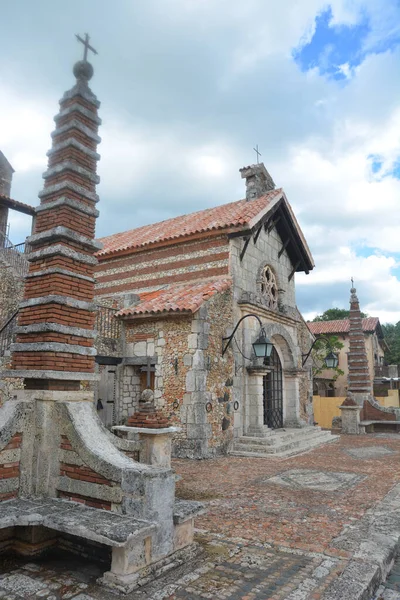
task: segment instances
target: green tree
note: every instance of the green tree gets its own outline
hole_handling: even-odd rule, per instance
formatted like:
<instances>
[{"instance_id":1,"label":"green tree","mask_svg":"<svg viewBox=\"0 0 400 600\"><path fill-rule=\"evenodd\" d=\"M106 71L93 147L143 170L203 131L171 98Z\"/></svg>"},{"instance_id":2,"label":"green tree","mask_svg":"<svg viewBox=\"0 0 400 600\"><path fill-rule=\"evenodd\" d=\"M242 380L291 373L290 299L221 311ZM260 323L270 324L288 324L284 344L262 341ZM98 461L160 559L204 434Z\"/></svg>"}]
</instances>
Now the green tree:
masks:
<instances>
[{"instance_id":1,"label":"green tree","mask_svg":"<svg viewBox=\"0 0 400 600\"><path fill-rule=\"evenodd\" d=\"M349 318L350 311L346 309L334 308L330 308L320 315L317 315L313 320L313 322L317 322L335 320L339 320ZM362 318L366 318L368 315L365 313L361 312Z\"/></svg>"},{"instance_id":2,"label":"green tree","mask_svg":"<svg viewBox=\"0 0 400 600\"><path fill-rule=\"evenodd\" d=\"M382 328L385 340L389 346L389 350L386 350L385 355L385 363L390 364L400 364L400 321L395 324L388 324L382 325Z\"/></svg>"}]
</instances>

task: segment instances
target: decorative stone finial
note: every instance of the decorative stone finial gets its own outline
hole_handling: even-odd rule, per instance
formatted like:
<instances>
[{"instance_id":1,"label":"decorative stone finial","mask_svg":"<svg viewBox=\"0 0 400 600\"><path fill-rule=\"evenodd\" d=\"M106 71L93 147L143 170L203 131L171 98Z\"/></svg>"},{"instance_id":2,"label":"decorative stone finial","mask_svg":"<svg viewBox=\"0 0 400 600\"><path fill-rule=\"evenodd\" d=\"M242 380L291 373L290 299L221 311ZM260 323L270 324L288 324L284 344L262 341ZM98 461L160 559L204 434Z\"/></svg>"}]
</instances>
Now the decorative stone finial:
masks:
<instances>
[{"instance_id":1,"label":"decorative stone finial","mask_svg":"<svg viewBox=\"0 0 400 600\"><path fill-rule=\"evenodd\" d=\"M356 288L354 286L354 280L352 276L351 278L351 282L352 286L350 291L352 295L356 295Z\"/></svg>"},{"instance_id":2,"label":"decorative stone finial","mask_svg":"<svg viewBox=\"0 0 400 600\"><path fill-rule=\"evenodd\" d=\"M91 79L93 75L94 70L92 65L87 61L88 50L92 51L95 55L99 53L89 44L89 36L86 32L84 40L77 33L76 36L77 40L82 43L84 47L84 51L83 60L79 61L75 64L73 68L73 72L78 81L87 81Z\"/></svg>"},{"instance_id":3,"label":"decorative stone finial","mask_svg":"<svg viewBox=\"0 0 400 600\"><path fill-rule=\"evenodd\" d=\"M77 80L81 80L88 81L92 78L94 71L93 66L88 61L83 60L76 62L73 68L73 73Z\"/></svg>"}]
</instances>

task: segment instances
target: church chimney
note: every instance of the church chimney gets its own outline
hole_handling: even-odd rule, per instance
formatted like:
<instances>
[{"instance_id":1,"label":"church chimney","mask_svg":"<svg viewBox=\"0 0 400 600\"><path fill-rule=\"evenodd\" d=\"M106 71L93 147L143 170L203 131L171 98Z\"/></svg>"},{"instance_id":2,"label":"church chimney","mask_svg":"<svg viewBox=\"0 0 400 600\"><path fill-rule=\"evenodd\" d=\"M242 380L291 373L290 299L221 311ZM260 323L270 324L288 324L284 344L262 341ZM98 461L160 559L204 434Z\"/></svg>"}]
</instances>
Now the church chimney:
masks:
<instances>
[{"instance_id":1,"label":"church chimney","mask_svg":"<svg viewBox=\"0 0 400 600\"><path fill-rule=\"evenodd\" d=\"M262 196L275 188L275 184L271 176L265 167L264 163L257 164L254 164L240 169L242 179L246 179L246 200L248 201L253 200Z\"/></svg>"},{"instance_id":2,"label":"church chimney","mask_svg":"<svg viewBox=\"0 0 400 600\"><path fill-rule=\"evenodd\" d=\"M0 195L8 196L9 198L11 191L11 186L14 170L2 152L0 150Z\"/></svg>"},{"instance_id":3,"label":"church chimney","mask_svg":"<svg viewBox=\"0 0 400 600\"><path fill-rule=\"evenodd\" d=\"M0 196L5 196L10 197L11 191L11 187L14 170L2 152L0 150ZM4 247L7 233L8 215L8 208L5 206L0 206L0 247Z\"/></svg>"}]
</instances>

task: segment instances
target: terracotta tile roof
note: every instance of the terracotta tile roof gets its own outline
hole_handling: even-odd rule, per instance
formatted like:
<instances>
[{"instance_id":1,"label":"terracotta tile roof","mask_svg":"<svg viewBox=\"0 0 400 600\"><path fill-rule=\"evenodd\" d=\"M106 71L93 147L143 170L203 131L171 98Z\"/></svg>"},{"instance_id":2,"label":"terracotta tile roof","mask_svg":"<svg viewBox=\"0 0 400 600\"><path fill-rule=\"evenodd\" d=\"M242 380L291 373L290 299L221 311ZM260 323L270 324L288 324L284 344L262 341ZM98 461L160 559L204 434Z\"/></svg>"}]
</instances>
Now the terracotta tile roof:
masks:
<instances>
[{"instance_id":1,"label":"terracotta tile roof","mask_svg":"<svg viewBox=\"0 0 400 600\"><path fill-rule=\"evenodd\" d=\"M35 215L35 209L33 206L14 200L9 197L5 195L0 194L0 206L5 206L9 208L13 209L19 212L33 216Z\"/></svg>"},{"instance_id":2,"label":"terracotta tile roof","mask_svg":"<svg viewBox=\"0 0 400 600\"><path fill-rule=\"evenodd\" d=\"M103 244L103 249L98 252L96 256L100 257L121 251L149 245L155 243L192 235L198 233L229 228L244 228L251 224L252 220L270 205L273 200L282 196L282 189L275 189L263 196L251 201L241 200L185 215L176 217L157 223L148 225L102 238L98 240Z\"/></svg>"},{"instance_id":3,"label":"terracotta tile roof","mask_svg":"<svg viewBox=\"0 0 400 600\"><path fill-rule=\"evenodd\" d=\"M167 313L194 313L199 309L203 302L207 300L217 293L226 290L231 286L232 282L231 278L222 278L205 281L193 282L178 286L171 286L154 291L139 294L140 302L130 307L121 310L114 316L121 317Z\"/></svg>"},{"instance_id":4,"label":"terracotta tile roof","mask_svg":"<svg viewBox=\"0 0 400 600\"><path fill-rule=\"evenodd\" d=\"M307 322L308 327L312 334L316 335L323 334L348 333L350 328L350 323L349 319L341 319L343 320L338 320L314 322ZM379 324L379 318L375 317L369 317L362 319L363 332L374 332L377 328Z\"/></svg>"}]
</instances>

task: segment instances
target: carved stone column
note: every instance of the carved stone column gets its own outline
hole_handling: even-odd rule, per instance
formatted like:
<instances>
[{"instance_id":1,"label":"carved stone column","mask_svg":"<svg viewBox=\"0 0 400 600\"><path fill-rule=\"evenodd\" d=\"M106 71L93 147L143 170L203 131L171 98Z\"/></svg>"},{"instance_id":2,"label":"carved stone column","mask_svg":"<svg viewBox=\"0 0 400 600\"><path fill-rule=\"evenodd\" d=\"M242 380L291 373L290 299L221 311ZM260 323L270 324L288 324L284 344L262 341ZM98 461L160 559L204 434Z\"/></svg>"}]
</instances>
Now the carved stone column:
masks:
<instances>
[{"instance_id":1,"label":"carved stone column","mask_svg":"<svg viewBox=\"0 0 400 600\"><path fill-rule=\"evenodd\" d=\"M257 437L262 437L266 435L269 430L268 426L264 424L264 377L270 372L270 368L266 366L251 366L247 368L249 374L247 389L247 396L246 400L249 419L249 423L246 435Z\"/></svg>"},{"instance_id":2,"label":"carved stone column","mask_svg":"<svg viewBox=\"0 0 400 600\"><path fill-rule=\"evenodd\" d=\"M295 369L287 369L283 371L284 385L284 427L293 428L300 428L306 426L306 424L300 417L300 399L299 380L299 376L302 371Z\"/></svg>"}]
</instances>

